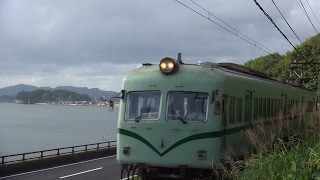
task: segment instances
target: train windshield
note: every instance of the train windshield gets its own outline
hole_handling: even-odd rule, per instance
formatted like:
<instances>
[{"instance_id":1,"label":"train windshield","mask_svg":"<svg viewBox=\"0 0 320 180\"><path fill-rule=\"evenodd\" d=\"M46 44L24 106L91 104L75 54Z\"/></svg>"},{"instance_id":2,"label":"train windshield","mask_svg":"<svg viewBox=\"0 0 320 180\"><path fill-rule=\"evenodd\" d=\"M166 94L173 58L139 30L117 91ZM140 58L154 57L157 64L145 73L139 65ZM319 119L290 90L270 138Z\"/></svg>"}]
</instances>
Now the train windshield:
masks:
<instances>
[{"instance_id":1,"label":"train windshield","mask_svg":"<svg viewBox=\"0 0 320 180\"><path fill-rule=\"evenodd\" d=\"M160 91L145 91L143 92L129 92L128 95L126 106L126 120L135 120L137 123L141 120L155 120L159 119L160 101L161 95Z\"/></svg>"},{"instance_id":2,"label":"train windshield","mask_svg":"<svg viewBox=\"0 0 320 180\"><path fill-rule=\"evenodd\" d=\"M202 122L206 121L207 117L207 111L208 95L207 93L197 92L171 92L167 95L169 96L167 106L167 120L179 120L183 122L183 123L190 122Z\"/></svg>"}]
</instances>

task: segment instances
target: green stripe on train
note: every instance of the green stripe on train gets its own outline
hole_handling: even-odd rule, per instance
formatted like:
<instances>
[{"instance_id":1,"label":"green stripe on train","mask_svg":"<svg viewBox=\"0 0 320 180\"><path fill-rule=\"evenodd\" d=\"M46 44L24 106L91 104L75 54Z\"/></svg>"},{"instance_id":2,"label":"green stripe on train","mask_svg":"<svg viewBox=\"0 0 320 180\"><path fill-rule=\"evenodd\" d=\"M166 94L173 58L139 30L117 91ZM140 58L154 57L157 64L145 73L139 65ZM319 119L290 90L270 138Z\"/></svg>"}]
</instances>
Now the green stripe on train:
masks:
<instances>
[{"instance_id":1,"label":"green stripe on train","mask_svg":"<svg viewBox=\"0 0 320 180\"><path fill-rule=\"evenodd\" d=\"M220 137L224 135L227 135L239 132L248 128L250 126L243 126L235 128L219 131L214 131L205 133L201 133L190 136L187 137L178 141L171 146L162 153L157 150L151 143L141 136L135 133L134 132L119 128L119 134L120 134L134 138L142 142L143 143L158 154L158 155L162 157L163 156L175 148L185 143L196 140L211 138Z\"/></svg>"}]
</instances>

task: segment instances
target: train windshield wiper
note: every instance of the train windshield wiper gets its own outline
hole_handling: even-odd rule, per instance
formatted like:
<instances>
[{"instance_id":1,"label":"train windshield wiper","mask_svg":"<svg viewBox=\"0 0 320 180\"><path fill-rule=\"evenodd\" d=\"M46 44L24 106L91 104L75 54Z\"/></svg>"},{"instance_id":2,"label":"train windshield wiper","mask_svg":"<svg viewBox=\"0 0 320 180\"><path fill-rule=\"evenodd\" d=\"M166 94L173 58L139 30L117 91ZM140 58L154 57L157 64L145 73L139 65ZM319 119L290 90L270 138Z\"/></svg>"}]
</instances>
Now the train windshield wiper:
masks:
<instances>
[{"instance_id":1,"label":"train windshield wiper","mask_svg":"<svg viewBox=\"0 0 320 180\"><path fill-rule=\"evenodd\" d=\"M135 118L135 122L139 122L141 117L142 117L143 112L141 112L141 114Z\"/></svg>"},{"instance_id":2,"label":"train windshield wiper","mask_svg":"<svg viewBox=\"0 0 320 180\"><path fill-rule=\"evenodd\" d=\"M178 116L178 118L183 124L187 124L187 121L184 119L182 118L184 117Z\"/></svg>"},{"instance_id":3,"label":"train windshield wiper","mask_svg":"<svg viewBox=\"0 0 320 180\"><path fill-rule=\"evenodd\" d=\"M176 117L184 124L187 124L187 122L183 117L179 116ZM171 110L171 113L174 114L175 114L175 112L172 108Z\"/></svg>"},{"instance_id":4,"label":"train windshield wiper","mask_svg":"<svg viewBox=\"0 0 320 180\"><path fill-rule=\"evenodd\" d=\"M144 113L149 113L149 112L151 108L150 109L151 103L152 102L150 102L147 109L147 112L145 112L141 111L140 115L135 118L135 122L139 122L141 118Z\"/></svg>"}]
</instances>

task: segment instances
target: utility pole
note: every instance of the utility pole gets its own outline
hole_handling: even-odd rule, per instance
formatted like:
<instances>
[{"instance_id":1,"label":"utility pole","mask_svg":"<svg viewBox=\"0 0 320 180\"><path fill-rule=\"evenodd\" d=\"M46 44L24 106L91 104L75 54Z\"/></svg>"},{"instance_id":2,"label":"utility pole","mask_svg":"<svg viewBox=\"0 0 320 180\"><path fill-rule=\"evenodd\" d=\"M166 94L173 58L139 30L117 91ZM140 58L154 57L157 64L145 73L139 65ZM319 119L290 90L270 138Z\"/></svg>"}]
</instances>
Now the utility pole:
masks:
<instances>
[{"instance_id":1,"label":"utility pole","mask_svg":"<svg viewBox=\"0 0 320 180\"><path fill-rule=\"evenodd\" d=\"M310 81L310 77L306 77L305 72L306 69L315 68L315 67L319 67L320 63L314 62L300 62L296 60L291 64L290 70L291 68L290 76L290 80L292 80L296 83L300 85L307 86L306 83L306 81ZM318 87L319 89L320 74L320 72L318 76L317 77L317 81Z\"/></svg>"}]
</instances>

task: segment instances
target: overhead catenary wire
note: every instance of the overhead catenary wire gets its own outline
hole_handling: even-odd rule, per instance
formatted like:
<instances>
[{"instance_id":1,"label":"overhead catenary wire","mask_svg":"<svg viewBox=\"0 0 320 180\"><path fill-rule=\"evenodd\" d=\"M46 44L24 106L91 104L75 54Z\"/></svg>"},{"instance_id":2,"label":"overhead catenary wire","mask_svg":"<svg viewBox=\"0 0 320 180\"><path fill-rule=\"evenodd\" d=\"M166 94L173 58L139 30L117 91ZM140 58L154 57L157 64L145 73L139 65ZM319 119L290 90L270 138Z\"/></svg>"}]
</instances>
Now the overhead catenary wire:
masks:
<instances>
[{"instance_id":1,"label":"overhead catenary wire","mask_svg":"<svg viewBox=\"0 0 320 180\"><path fill-rule=\"evenodd\" d=\"M320 25L319 19L318 19L310 5L308 0L306 0L307 3L312 12L318 23Z\"/></svg>"},{"instance_id":2,"label":"overhead catenary wire","mask_svg":"<svg viewBox=\"0 0 320 180\"><path fill-rule=\"evenodd\" d=\"M296 0L297 3L300 8L305 15L307 16L300 3L299 4L299 0Z\"/></svg>"},{"instance_id":3,"label":"overhead catenary wire","mask_svg":"<svg viewBox=\"0 0 320 180\"><path fill-rule=\"evenodd\" d=\"M274 5L278 11L281 15L284 20L291 30L300 42L301 44L302 42L296 33L290 25L280 10L274 1L275 0L271 0Z\"/></svg>"},{"instance_id":4,"label":"overhead catenary wire","mask_svg":"<svg viewBox=\"0 0 320 180\"><path fill-rule=\"evenodd\" d=\"M280 29L269 15L262 7L257 1L258 0L253 0L259 8L270 21L281 34L289 43L297 52L303 59L304 57L305 62L309 62L306 59L300 52L291 42L287 37Z\"/></svg>"},{"instance_id":5,"label":"overhead catenary wire","mask_svg":"<svg viewBox=\"0 0 320 180\"><path fill-rule=\"evenodd\" d=\"M318 30L316 29L309 16L301 0L299 0L303 9L303 10L305 13L305 14L307 17L312 26L316 33L318 33Z\"/></svg>"},{"instance_id":6,"label":"overhead catenary wire","mask_svg":"<svg viewBox=\"0 0 320 180\"><path fill-rule=\"evenodd\" d=\"M259 43L253 39L244 34L232 26L228 24L228 23L224 21L220 18L216 16L216 15L209 11L198 3L193 0L189 0L193 3L199 7L210 15L212 16L224 24L229 27L236 32L241 35L250 40L256 44L257 44L266 49L269 51L273 51L263 45Z\"/></svg>"},{"instance_id":7,"label":"overhead catenary wire","mask_svg":"<svg viewBox=\"0 0 320 180\"><path fill-rule=\"evenodd\" d=\"M259 44L255 41L250 40L245 37L240 36L238 33L239 32L235 32L218 23L210 18L210 16L207 16L201 13L187 5L178 0L173 0L175 1L186 8L200 16L215 24L221 28L234 35L246 42L265 52L268 54L271 54L271 51L263 47L259 47L261 46L259 42Z\"/></svg>"}]
</instances>

